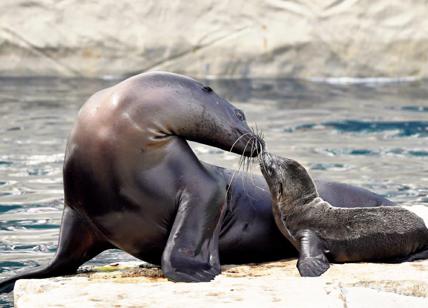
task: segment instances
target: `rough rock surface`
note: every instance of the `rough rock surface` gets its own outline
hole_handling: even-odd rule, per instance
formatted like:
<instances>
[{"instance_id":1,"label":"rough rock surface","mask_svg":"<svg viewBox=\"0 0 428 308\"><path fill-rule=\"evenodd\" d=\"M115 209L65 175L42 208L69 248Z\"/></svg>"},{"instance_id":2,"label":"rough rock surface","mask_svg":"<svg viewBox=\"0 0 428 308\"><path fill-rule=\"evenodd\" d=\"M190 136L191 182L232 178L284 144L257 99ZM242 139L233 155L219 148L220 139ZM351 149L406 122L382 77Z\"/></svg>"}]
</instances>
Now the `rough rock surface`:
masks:
<instances>
[{"instance_id":1,"label":"rough rock surface","mask_svg":"<svg viewBox=\"0 0 428 308\"><path fill-rule=\"evenodd\" d=\"M222 274L210 283L173 283L166 280L159 269L146 266L140 267L135 263L128 263L92 269L76 276L64 277L36 280L21 280L17 282L14 293L15 303L17 308L36 307L68 307L78 305L82 307L239 307L341 307L345 308L370 307L428 307L428 260L401 264L378 264L370 263L348 264L334 264L326 274L318 278L300 278L295 267L296 260L250 265L224 266Z\"/></svg>"},{"instance_id":2,"label":"rough rock surface","mask_svg":"<svg viewBox=\"0 0 428 308\"><path fill-rule=\"evenodd\" d=\"M0 75L121 76L151 69L163 69L200 77L294 77L307 78L348 76L353 77L396 77L401 76L428 77L428 1L414 0L405 1L395 0L325 0L321 1L299 0L282 1L278 0L252 1L241 0L227 1L179 1L163 0L138 2L131 0L96 0L90 1L68 0L1 0L0 5Z\"/></svg>"}]
</instances>

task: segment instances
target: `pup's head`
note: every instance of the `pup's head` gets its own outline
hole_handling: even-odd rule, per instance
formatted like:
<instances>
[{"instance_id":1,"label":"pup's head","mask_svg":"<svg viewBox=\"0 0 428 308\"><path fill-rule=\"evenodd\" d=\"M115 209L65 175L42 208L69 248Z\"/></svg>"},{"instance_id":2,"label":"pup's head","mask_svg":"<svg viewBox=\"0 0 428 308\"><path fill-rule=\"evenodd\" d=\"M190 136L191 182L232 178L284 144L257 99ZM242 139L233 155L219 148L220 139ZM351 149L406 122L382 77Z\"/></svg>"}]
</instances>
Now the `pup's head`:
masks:
<instances>
[{"instance_id":1,"label":"pup's head","mask_svg":"<svg viewBox=\"0 0 428 308\"><path fill-rule=\"evenodd\" d=\"M260 167L263 175L266 180L272 195L273 201L282 203L293 204L297 201L301 200L305 203L312 200L318 196L314 182L304 167L294 160L273 155L267 152L263 152L260 157Z\"/></svg>"}]
</instances>

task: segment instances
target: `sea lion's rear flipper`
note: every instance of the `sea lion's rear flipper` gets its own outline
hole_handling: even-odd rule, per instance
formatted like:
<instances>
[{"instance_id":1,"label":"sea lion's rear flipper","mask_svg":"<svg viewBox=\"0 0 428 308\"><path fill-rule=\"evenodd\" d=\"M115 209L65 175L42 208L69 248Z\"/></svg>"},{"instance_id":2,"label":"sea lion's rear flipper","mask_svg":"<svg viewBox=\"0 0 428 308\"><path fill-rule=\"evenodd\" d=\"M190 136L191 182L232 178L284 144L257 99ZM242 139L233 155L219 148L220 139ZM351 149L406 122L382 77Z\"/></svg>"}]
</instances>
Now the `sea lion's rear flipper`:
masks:
<instances>
[{"instance_id":1,"label":"sea lion's rear flipper","mask_svg":"<svg viewBox=\"0 0 428 308\"><path fill-rule=\"evenodd\" d=\"M325 249L323 243L317 235L313 231L309 230L303 230L298 233L297 240L299 241L300 251L299 258L297 263L297 267L301 276L306 277L315 277L319 276L325 272L330 267L329 262L324 253Z\"/></svg>"},{"instance_id":2,"label":"sea lion's rear flipper","mask_svg":"<svg viewBox=\"0 0 428 308\"><path fill-rule=\"evenodd\" d=\"M164 273L168 279L177 282L206 282L211 280L220 273L220 267L218 245L219 232L220 224L219 223L222 210L225 200L225 193L216 189L212 191L206 187L203 189L195 189L193 193L186 193L181 196L180 202L174 222L165 248L162 257L161 265Z\"/></svg>"},{"instance_id":3,"label":"sea lion's rear flipper","mask_svg":"<svg viewBox=\"0 0 428 308\"><path fill-rule=\"evenodd\" d=\"M59 240L58 247L55 257L48 265L32 271L28 271L17 275L0 282L0 293L6 293L12 291L17 280L22 279L45 278L75 273L79 266L92 258L101 252L113 247L103 239L101 235L90 226L88 222L80 217L75 211L68 207L65 207L63 215Z\"/></svg>"},{"instance_id":4,"label":"sea lion's rear flipper","mask_svg":"<svg viewBox=\"0 0 428 308\"><path fill-rule=\"evenodd\" d=\"M428 249L426 249L413 254L405 258L398 260L398 262L410 262L420 260L428 259Z\"/></svg>"}]
</instances>

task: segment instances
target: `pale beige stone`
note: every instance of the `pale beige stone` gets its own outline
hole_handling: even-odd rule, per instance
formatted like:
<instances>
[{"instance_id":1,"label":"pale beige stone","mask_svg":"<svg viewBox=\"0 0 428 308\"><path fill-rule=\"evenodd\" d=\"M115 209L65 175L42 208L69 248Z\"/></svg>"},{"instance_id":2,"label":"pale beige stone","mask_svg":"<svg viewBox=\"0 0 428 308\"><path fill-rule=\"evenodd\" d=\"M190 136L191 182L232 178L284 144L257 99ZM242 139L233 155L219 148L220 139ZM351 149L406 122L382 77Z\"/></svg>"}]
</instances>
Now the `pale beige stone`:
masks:
<instances>
[{"instance_id":1,"label":"pale beige stone","mask_svg":"<svg viewBox=\"0 0 428 308\"><path fill-rule=\"evenodd\" d=\"M415 78L428 77L428 1L370 0L324 0L320 1L300 0L283 1L277 0L253 1L240 0L228 1L178 1L164 0L137 2L132 0L59 1L50 0L1 0L0 5L0 75L110 76L120 76L153 69L168 70L200 77L297 77L301 78L350 77L397 77L410 76Z\"/></svg>"},{"instance_id":2,"label":"pale beige stone","mask_svg":"<svg viewBox=\"0 0 428 308\"><path fill-rule=\"evenodd\" d=\"M358 263L350 264L333 264L328 272L318 278L301 278L295 268L296 260L284 261L260 264L223 266L221 275L210 283L173 283L166 280L159 268L147 267L138 267L138 263L126 263L115 266L96 268L94 271L73 276L35 280L21 280L17 282L14 293L15 303L17 308L36 307L183 307L240 307L244 306L257 307L366 307L428 307L428 260L401 264Z\"/></svg>"}]
</instances>

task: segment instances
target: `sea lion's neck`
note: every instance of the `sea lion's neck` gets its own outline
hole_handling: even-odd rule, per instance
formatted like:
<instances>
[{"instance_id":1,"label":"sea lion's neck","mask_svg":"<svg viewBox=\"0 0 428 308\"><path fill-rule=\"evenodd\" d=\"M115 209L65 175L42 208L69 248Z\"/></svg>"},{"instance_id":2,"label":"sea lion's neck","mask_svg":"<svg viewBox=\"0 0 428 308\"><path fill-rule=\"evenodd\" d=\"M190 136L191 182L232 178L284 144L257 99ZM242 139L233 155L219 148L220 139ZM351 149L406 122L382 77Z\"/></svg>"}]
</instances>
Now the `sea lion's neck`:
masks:
<instances>
[{"instance_id":1,"label":"sea lion's neck","mask_svg":"<svg viewBox=\"0 0 428 308\"><path fill-rule=\"evenodd\" d=\"M199 121L202 121L203 111L201 106L189 104L190 103L175 102L169 98L166 102L148 106L140 112L136 113L137 115L136 123L141 123L140 125L144 127L144 131L148 141L151 143L163 142L165 138L173 137L177 137L189 140L204 136L194 136L199 125Z\"/></svg>"},{"instance_id":2,"label":"sea lion's neck","mask_svg":"<svg viewBox=\"0 0 428 308\"><path fill-rule=\"evenodd\" d=\"M197 135L197 132L201 133L199 128L204 120L204 109L202 105L194 102L190 99L186 101L178 99L169 91L165 91L161 93L147 93L144 101L134 102L139 98L126 98L121 100L111 109L110 113L105 115L107 125L109 129L113 129L120 133L120 135L125 136L128 142L135 142L141 147L156 147L164 145L177 137L190 140L194 139L198 140L206 137L201 134Z\"/></svg>"},{"instance_id":3,"label":"sea lion's neck","mask_svg":"<svg viewBox=\"0 0 428 308\"><path fill-rule=\"evenodd\" d=\"M190 96L186 99L178 98L174 94L164 93L162 97L158 97L155 101L138 106L139 110L129 114L135 124L143 128L147 145L156 145L162 143L171 138L177 137L188 140L228 150L237 138L236 133L222 114L219 114L206 103L197 101Z\"/></svg>"},{"instance_id":4,"label":"sea lion's neck","mask_svg":"<svg viewBox=\"0 0 428 308\"><path fill-rule=\"evenodd\" d=\"M319 197L317 193L312 193L303 195L298 198L286 198L280 201L279 200L279 205L285 214L285 215L289 215L301 212L306 210L324 206L325 201Z\"/></svg>"},{"instance_id":5,"label":"sea lion's neck","mask_svg":"<svg viewBox=\"0 0 428 308\"><path fill-rule=\"evenodd\" d=\"M321 206L321 202L325 202L319 196L314 182L304 167L295 162L290 164L290 170L286 171L286 175L280 185L285 188L280 197L284 205L284 209L290 212L297 211L302 211L306 209Z\"/></svg>"}]
</instances>

